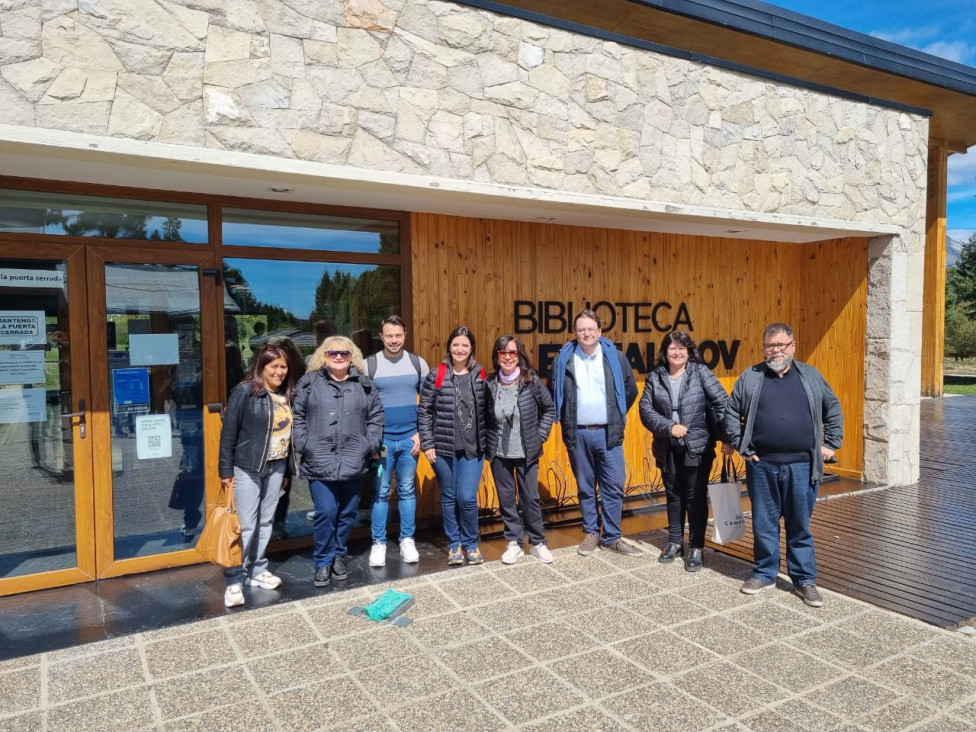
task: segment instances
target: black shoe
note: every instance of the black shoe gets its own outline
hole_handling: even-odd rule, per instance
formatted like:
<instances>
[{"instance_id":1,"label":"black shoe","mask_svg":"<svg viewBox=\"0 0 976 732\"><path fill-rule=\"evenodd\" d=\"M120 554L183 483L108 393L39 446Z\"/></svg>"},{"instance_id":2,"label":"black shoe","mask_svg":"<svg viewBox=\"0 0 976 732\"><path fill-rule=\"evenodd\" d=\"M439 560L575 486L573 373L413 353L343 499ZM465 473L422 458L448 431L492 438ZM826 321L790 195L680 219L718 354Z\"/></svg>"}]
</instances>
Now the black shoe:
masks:
<instances>
[{"instance_id":1,"label":"black shoe","mask_svg":"<svg viewBox=\"0 0 976 732\"><path fill-rule=\"evenodd\" d=\"M703 567L702 550L701 548L691 548L688 555L685 566L686 571L691 572L697 572Z\"/></svg>"},{"instance_id":2,"label":"black shoe","mask_svg":"<svg viewBox=\"0 0 976 732\"><path fill-rule=\"evenodd\" d=\"M672 563L676 557L683 555L683 545L679 543L669 542L667 546L660 556L658 560L661 563Z\"/></svg>"},{"instance_id":3,"label":"black shoe","mask_svg":"<svg viewBox=\"0 0 976 732\"><path fill-rule=\"evenodd\" d=\"M331 568L331 574L338 580L342 580L347 578L348 574L343 558L337 556L333 561Z\"/></svg>"},{"instance_id":4,"label":"black shoe","mask_svg":"<svg viewBox=\"0 0 976 732\"><path fill-rule=\"evenodd\" d=\"M313 582L316 587L325 587L329 585L331 580L329 567L316 567Z\"/></svg>"}]
</instances>

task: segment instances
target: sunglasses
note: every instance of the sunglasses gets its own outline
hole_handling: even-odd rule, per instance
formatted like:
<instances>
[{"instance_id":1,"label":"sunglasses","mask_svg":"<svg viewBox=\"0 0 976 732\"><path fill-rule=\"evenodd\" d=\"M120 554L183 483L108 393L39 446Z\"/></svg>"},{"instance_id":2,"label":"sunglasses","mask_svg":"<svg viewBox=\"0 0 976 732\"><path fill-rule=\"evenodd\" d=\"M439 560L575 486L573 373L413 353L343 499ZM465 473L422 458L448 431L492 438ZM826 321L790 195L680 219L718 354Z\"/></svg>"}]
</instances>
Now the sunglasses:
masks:
<instances>
[{"instance_id":1,"label":"sunglasses","mask_svg":"<svg viewBox=\"0 0 976 732\"><path fill-rule=\"evenodd\" d=\"M335 358L346 359L351 357L351 351L345 350L331 350L326 352L329 357L335 359Z\"/></svg>"}]
</instances>

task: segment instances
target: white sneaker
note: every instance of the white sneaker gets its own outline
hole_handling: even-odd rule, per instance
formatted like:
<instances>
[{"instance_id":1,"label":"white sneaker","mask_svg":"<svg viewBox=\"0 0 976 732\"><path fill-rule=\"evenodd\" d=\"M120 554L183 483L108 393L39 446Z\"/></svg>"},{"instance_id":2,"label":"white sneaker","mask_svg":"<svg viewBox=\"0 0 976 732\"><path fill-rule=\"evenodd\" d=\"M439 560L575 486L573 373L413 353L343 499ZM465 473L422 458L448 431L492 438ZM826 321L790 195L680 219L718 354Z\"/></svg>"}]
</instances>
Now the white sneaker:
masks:
<instances>
[{"instance_id":1,"label":"white sneaker","mask_svg":"<svg viewBox=\"0 0 976 732\"><path fill-rule=\"evenodd\" d=\"M418 563L420 558L418 550L416 548L414 539L411 537L407 537L402 540L399 545L401 557L405 563Z\"/></svg>"},{"instance_id":2,"label":"white sneaker","mask_svg":"<svg viewBox=\"0 0 976 732\"><path fill-rule=\"evenodd\" d=\"M224 600L225 607L231 607L242 606L245 602L241 587L238 583L227 587L225 591Z\"/></svg>"},{"instance_id":3,"label":"white sneaker","mask_svg":"<svg viewBox=\"0 0 976 732\"><path fill-rule=\"evenodd\" d=\"M553 563L554 558L551 552L545 544L541 544L539 545L532 545L530 548L530 554L535 557L541 562L546 564Z\"/></svg>"},{"instance_id":4,"label":"white sneaker","mask_svg":"<svg viewBox=\"0 0 976 732\"><path fill-rule=\"evenodd\" d=\"M246 585L270 590L277 589L282 583L281 578L272 574L271 572L266 571L257 576L248 578L244 581Z\"/></svg>"},{"instance_id":5,"label":"white sneaker","mask_svg":"<svg viewBox=\"0 0 976 732\"><path fill-rule=\"evenodd\" d=\"M315 512L313 509L312 511L308 511L306 514L306 520L310 522L314 521L315 516Z\"/></svg>"},{"instance_id":6,"label":"white sneaker","mask_svg":"<svg viewBox=\"0 0 976 732\"><path fill-rule=\"evenodd\" d=\"M514 564L523 554L523 550L520 544L515 541L509 541L501 559L502 564Z\"/></svg>"},{"instance_id":7,"label":"white sneaker","mask_svg":"<svg viewBox=\"0 0 976 732\"><path fill-rule=\"evenodd\" d=\"M374 543L371 548L369 559L369 567L384 567L386 558L386 543Z\"/></svg>"}]
</instances>

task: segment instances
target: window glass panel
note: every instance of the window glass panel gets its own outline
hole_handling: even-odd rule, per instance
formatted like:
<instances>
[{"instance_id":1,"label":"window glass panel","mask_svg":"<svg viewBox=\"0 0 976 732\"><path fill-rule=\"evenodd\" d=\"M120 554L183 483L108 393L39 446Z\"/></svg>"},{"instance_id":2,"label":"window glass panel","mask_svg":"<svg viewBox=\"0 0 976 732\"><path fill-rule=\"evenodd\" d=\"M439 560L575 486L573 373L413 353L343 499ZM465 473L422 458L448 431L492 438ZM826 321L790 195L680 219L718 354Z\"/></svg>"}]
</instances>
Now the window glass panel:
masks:
<instances>
[{"instance_id":1,"label":"window glass panel","mask_svg":"<svg viewBox=\"0 0 976 732\"><path fill-rule=\"evenodd\" d=\"M193 547L203 523L204 471L202 343L198 268L190 266L107 264L105 268L108 354L108 385L110 398L113 507L116 559L179 551Z\"/></svg>"},{"instance_id":2,"label":"window glass panel","mask_svg":"<svg viewBox=\"0 0 976 732\"><path fill-rule=\"evenodd\" d=\"M0 260L5 278L0 278L0 314L8 326L0 335L0 577L13 577L74 567L77 563L75 489L71 421L61 417L77 403L72 392L69 314L67 303L67 270L65 261Z\"/></svg>"},{"instance_id":3,"label":"window glass panel","mask_svg":"<svg viewBox=\"0 0 976 732\"><path fill-rule=\"evenodd\" d=\"M250 365L254 353L270 340L282 341L287 350L294 352L294 372L300 376L316 346L328 335L338 334L350 336L365 355L382 349L378 336L381 319L400 310L400 267L389 266L241 259L224 259L223 274L225 293L225 356L226 382L229 390L239 382ZM313 528L308 514L313 508L306 481L295 481L279 500L273 538L310 536Z\"/></svg>"},{"instance_id":4,"label":"window glass panel","mask_svg":"<svg viewBox=\"0 0 976 732\"><path fill-rule=\"evenodd\" d=\"M0 189L0 232L75 236L194 243L207 243L207 208L202 205L120 199L82 195Z\"/></svg>"},{"instance_id":5,"label":"window glass panel","mask_svg":"<svg viewBox=\"0 0 976 732\"><path fill-rule=\"evenodd\" d=\"M222 235L224 245L233 245L315 250L322 251L328 250L359 253L396 254L400 253L399 236L399 223L395 221L372 219L225 208L223 212Z\"/></svg>"}]
</instances>

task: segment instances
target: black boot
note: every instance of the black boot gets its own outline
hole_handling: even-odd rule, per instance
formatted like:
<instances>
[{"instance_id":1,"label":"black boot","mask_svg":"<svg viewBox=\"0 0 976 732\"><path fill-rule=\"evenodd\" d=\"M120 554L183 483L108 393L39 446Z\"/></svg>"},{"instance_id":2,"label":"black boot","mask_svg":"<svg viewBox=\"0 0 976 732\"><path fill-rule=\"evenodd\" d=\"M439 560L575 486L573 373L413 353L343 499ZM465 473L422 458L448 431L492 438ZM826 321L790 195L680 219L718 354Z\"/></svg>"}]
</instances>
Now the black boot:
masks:
<instances>
[{"instance_id":1,"label":"black boot","mask_svg":"<svg viewBox=\"0 0 976 732\"><path fill-rule=\"evenodd\" d=\"M676 557L683 555L683 545L680 543L669 542L667 546L660 556L658 561L661 563L672 563Z\"/></svg>"},{"instance_id":2,"label":"black boot","mask_svg":"<svg viewBox=\"0 0 976 732\"><path fill-rule=\"evenodd\" d=\"M688 555L685 566L686 571L691 572L699 571L703 567L702 550L701 548L691 548Z\"/></svg>"}]
</instances>

